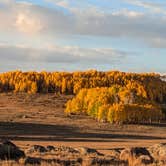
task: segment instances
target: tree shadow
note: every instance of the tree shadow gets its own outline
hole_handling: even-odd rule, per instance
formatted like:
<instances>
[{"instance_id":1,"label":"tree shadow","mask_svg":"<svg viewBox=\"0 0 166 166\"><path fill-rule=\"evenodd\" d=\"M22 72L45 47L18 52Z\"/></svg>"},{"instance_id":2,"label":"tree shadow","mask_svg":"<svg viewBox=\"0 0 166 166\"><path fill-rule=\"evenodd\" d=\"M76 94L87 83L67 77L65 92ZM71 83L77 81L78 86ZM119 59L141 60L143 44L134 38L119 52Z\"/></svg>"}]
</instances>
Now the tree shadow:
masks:
<instances>
[{"instance_id":1,"label":"tree shadow","mask_svg":"<svg viewBox=\"0 0 166 166\"><path fill-rule=\"evenodd\" d=\"M3 139L7 138L8 139L14 140L31 141L51 141L82 142L124 142L130 140L128 139L141 140L161 140L166 139L166 138L162 137L152 136L143 135L139 134L140 135L128 134L119 134L112 132L111 131L106 133L98 132L82 132L79 128L71 126L63 125L50 125L44 124L26 123L6 122L0 122L0 138Z\"/></svg>"},{"instance_id":2,"label":"tree shadow","mask_svg":"<svg viewBox=\"0 0 166 166\"><path fill-rule=\"evenodd\" d=\"M140 125L155 127L166 127L166 121L164 121L160 123L146 123Z\"/></svg>"}]
</instances>

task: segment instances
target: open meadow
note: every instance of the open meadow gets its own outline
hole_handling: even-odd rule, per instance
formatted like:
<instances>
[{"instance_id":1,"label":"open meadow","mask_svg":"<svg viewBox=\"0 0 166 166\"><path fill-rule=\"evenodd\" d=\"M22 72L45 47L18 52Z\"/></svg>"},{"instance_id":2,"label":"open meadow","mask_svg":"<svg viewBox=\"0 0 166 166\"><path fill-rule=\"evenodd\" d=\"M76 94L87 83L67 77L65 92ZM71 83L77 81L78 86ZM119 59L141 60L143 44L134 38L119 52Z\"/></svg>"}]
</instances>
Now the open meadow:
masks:
<instances>
[{"instance_id":1,"label":"open meadow","mask_svg":"<svg viewBox=\"0 0 166 166\"><path fill-rule=\"evenodd\" d=\"M0 166L147 166L166 166L166 35L165 31L166 23L166 2L162 0L50 0L0 0Z\"/></svg>"},{"instance_id":2,"label":"open meadow","mask_svg":"<svg viewBox=\"0 0 166 166\"><path fill-rule=\"evenodd\" d=\"M66 116L64 112L66 101L72 98L72 95L43 94L35 94L29 95L25 93L20 94L6 93L2 93L0 96L0 138L10 140L22 149L22 150L27 151L34 145L61 147L62 146L75 148L86 147L95 149L102 154L109 155L113 149L120 149L132 147L147 147L155 144L162 143L166 142L166 122L161 122L160 124L136 125L121 125L106 123L98 122L94 119L88 116L84 115L76 115ZM35 156L50 159L52 159L54 155L46 154L45 156L37 154L33 154L33 158ZM120 165L115 163L112 165ZM67 157L73 158L69 156Z\"/></svg>"}]
</instances>

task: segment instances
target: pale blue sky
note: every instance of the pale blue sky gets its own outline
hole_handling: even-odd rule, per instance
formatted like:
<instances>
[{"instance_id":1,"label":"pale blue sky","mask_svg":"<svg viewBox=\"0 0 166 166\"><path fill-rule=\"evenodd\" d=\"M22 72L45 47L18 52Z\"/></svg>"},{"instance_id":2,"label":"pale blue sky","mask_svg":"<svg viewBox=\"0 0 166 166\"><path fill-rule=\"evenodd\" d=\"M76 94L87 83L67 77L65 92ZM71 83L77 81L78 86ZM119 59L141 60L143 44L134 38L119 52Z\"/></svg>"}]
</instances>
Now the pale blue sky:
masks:
<instances>
[{"instance_id":1,"label":"pale blue sky","mask_svg":"<svg viewBox=\"0 0 166 166\"><path fill-rule=\"evenodd\" d=\"M98 70L117 70L135 72L155 72L166 73L166 35L165 31L166 25L166 2L163 0L108 0L37 0L0 0L0 18L1 22L0 27L0 72L19 69L22 70L38 70L36 71L46 70L50 71L57 70L84 70L94 68Z\"/></svg>"}]
</instances>

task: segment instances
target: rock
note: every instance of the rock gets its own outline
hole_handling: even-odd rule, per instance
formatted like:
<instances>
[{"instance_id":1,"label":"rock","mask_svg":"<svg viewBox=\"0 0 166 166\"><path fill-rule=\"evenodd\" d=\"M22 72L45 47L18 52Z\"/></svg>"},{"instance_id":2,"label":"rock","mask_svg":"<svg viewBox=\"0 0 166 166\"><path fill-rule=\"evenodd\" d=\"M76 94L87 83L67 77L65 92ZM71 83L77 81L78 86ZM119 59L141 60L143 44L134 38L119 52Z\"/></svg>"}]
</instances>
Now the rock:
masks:
<instances>
[{"instance_id":1,"label":"rock","mask_svg":"<svg viewBox=\"0 0 166 166\"><path fill-rule=\"evenodd\" d=\"M104 155L100 153L97 151L97 150L85 147L81 147L76 149L78 150L80 154L84 155L93 154L100 155Z\"/></svg>"},{"instance_id":2,"label":"rock","mask_svg":"<svg viewBox=\"0 0 166 166\"><path fill-rule=\"evenodd\" d=\"M11 142L7 140L3 141L0 145L0 159L3 160L7 160L5 159L10 160L8 159L13 160L19 160L21 158L25 157L25 153L21 150L14 144Z\"/></svg>"},{"instance_id":3,"label":"rock","mask_svg":"<svg viewBox=\"0 0 166 166\"><path fill-rule=\"evenodd\" d=\"M50 151L55 151L56 148L54 146L50 146L50 145L46 147L47 151L52 152Z\"/></svg>"},{"instance_id":4,"label":"rock","mask_svg":"<svg viewBox=\"0 0 166 166\"><path fill-rule=\"evenodd\" d=\"M109 155L118 159L119 159L120 155L120 151L116 149L112 149L114 150L109 150Z\"/></svg>"},{"instance_id":5,"label":"rock","mask_svg":"<svg viewBox=\"0 0 166 166\"><path fill-rule=\"evenodd\" d=\"M146 155L143 155L138 158L141 164L142 163L147 164L151 164L152 162L152 158L150 156Z\"/></svg>"},{"instance_id":6,"label":"rock","mask_svg":"<svg viewBox=\"0 0 166 166\"><path fill-rule=\"evenodd\" d=\"M152 155L161 156L166 156L166 143L159 143L161 144L156 144L152 146L151 145L148 149L149 151Z\"/></svg>"},{"instance_id":7,"label":"rock","mask_svg":"<svg viewBox=\"0 0 166 166\"><path fill-rule=\"evenodd\" d=\"M159 143L161 144L156 144L154 145L149 147L148 149L151 155L154 159L156 162L161 162L165 164L166 166L166 143Z\"/></svg>"},{"instance_id":8,"label":"rock","mask_svg":"<svg viewBox=\"0 0 166 166\"><path fill-rule=\"evenodd\" d=\"M141 156L144 155L150 156L150 155L149 151L145 148L141 147L133 147L135 148L131 148L131 154L136 157L136 158Z\"/></svg>"},{"instance_id":9,"label":"rock","mask_svg":"<svg viewBox=\"0 0 166 166\"><path fill-rule=\"evenodd\" d=\"M71 147L61 146L56 148L55 149L55 150L60 152L67 153L79 153L79 151L77 151L77 149Z\"/></svg>"},{"instance_id":10,"label":"rock","mask_svg":"<svg viewBox=\"0 0 166 166\"><path fill-rule=\"evenodd\" d=\"M105 158L91 157L86 157L88 158L83 158L83 162L82 165L85 166L120 166L122 164L119 160L118 162L115 158ZM124 166L124 164L122 165Z\"/></svg>"},{"instance_id":11,"label":"rock","mask_svg":"<svg viewBox=\"0 0 166 166\"><path fill-rule=\"evenodd\" d=\"M27 157L25 161L25 165L30 165L28 164L38 166L38 165L55 166L53 165L58 166L81 166L82 162L82 158L71 159L65 158L57 158L47 159L36 157Z\"/></svg>"},{"instance_id":12,"label":"rock","mask_svg":"<svg viewBox=\"0 0 166 166\"><path fill-rule=\"evenodd\" d=\"M25 165L29 164L36 165L41 165L41 158L29 157L27 157L25 161Z\"/></svg>"},{"instance_id":13,"label":"rock","mask_svg":"<svg viewBox=\"0 0 166 166\"><path fill-rule=\"evenodd\" d=\"M35 152L44 153L48 151L44 146L38 145L34 145L28 149L27 153L34 153Z\"/></svg>"},{"instance_id":14,"label":"rock","mask_svg":"<svg viewBox=\"0 0 166 166\"><path fill-rule=\"evenodd\" d=\"M128 163L130 166L143 165L153 163L153 159L149 152L146 148L138 147L135 147L131 148L122 150L120 156L120 160L128 162Z\"/></svg>"},{"instance_id":15,"label":"rock","mask_svg":"<svg viewBox=\"0 0 166 166\"><path fill-rule=\"evenodd\" d=\"M142 166L147 165L152 163L151 157L147 155L143 155L141 156L140 156L136 159L133 160L129 162L129 165L133 166L131 165L136 166Z\"/></svg>"},{"instance_id":16,"label":"rock","mask_svg":"<svg viewBox=\"0 0 166 166\"><path fill-rule=\"evenodd\" d=\"M47 152L47 150L44 146L38 145L34 145L34 150L38 152L43 153Z\"/></svg>"}]
</instances>

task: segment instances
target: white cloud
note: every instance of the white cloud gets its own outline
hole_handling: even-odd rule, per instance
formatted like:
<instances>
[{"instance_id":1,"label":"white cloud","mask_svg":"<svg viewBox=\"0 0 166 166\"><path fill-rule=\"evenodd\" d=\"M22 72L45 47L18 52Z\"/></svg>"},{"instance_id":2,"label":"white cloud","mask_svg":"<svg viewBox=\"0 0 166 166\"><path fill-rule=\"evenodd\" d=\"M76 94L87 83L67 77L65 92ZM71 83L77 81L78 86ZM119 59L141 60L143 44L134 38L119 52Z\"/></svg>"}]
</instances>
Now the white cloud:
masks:
<instances>
[{"instance_id":1,"label":"white cloud","mask_svg":"<svg viewBox=\"0 0 166 166\"><path fill-rule=\"evenodd\" d=\"M34 18L34 16L31 16L27 14L23 13L19 13L17 16L16 20L15 25L19 31L30 34L33 34L41 31L43 27L40 21L40 18Z\"/></svg>"},{"instance_id":2,"label":"white cloud","mask_svg":"<svg viewBox=\"0 0 166 166\"><path fill-rule=\"evenodd\" d=\"M96 48L88 48L90 49L85 48L66 46L47 45L47 46L39 48L34 48L24 45L14 45L14 46L3 43L1 43L0 46L0 59L3 60L17 61L26 61L33 62L35 61L40 62L61 63L76 63L95 64L93 63L100 64L113 64L116 62L121 62L122 58L124 62L124 58L131 53L116 50L108 48L100 48L102 49Z\"/></svg>"},{"instance_id":3,"label":"white cloud","mask_svg":"<svg viewBox=\"0 0 166 166\"><path fill-rule=\"evenodd\" d=\"M14 0L1 0L0 3L1 4L12 4L16 1Z\"/></svg>"},{"instance_id":4,"label":"white cloud","mask_svg":"<svg viewBox=\"0 0 166 166\"><path fill-rule=\"evenodd\" d=\"M144 8L148 9L153 12L156 13L166 14L166 10L164 7L163 9L163 4L150 1L151 2L147 2L139 0L124 0L127 2L133 5L139 6Z\"/></svg>"},{"instance_id":5,"label":"white cloud","mask_svg":"<svg viewBox=\"0 0 166 166\"><path fill-rule=\"evenodd\" d=\"M67 14L62 10L56 9L52 9L31 4L21 3L16 3L12 6L8 5L0 11L0 18L1 22L0 26L0 30L3 34L8 29L10 32L17 33L19 32L34 36L36 34L42 35L49 36L53 38L58 35L60 37L64 38L65 35L70 36L80 35L85 36L95 36L104 37L102 36L121 38L119 37L131 38L137 40L144 41L151 46L153 41L159 38L161 42L157 42L157 48L160 44L162 48L163 46L162 40L166 37L165 31L166 23L166 19L164 16L159 18L158 16L153 15L149 15L146 13L137 12L124 9L116 12L110 13L106 13L94 7L89 8L81 10L77 9L70 9ZM59 0L55 2L60 2Z\"/></svg>"},{"instance_id":6,"label":"white cloud","mask_svg":"<svg viewBox=\"0 0 166 166\"><path fill-rule=\"evenodd\" d=\"M166 38L162 38L161 37L157 38L153 38L151 41L147 41L150 42L151 47L160 48L166 48Z\"/></svg>"},{"instance_id":7,"label":"white cloud","mask_svg":"<svg viewBox=\"0 0 166 166\"><path fill-rule=\"evenodd\" d=\"M57 6L62 6L60 7L68 8L69 6L69 4L67 0L46 0L44 1L49 2Z\"/></svg>"},{"instance_id":8,"label":"white cloud","mask_svg":"<svg viewBox=\"0 0 166 166\"><path fill-rule=\"evenodd\" d=\"M143 13L134 11L130 11L127 9L123 9L112 13L112 15L117 16L125 16L131 18L136 18L140 17L144 15Z\"/></svg>"}]
</instances>

